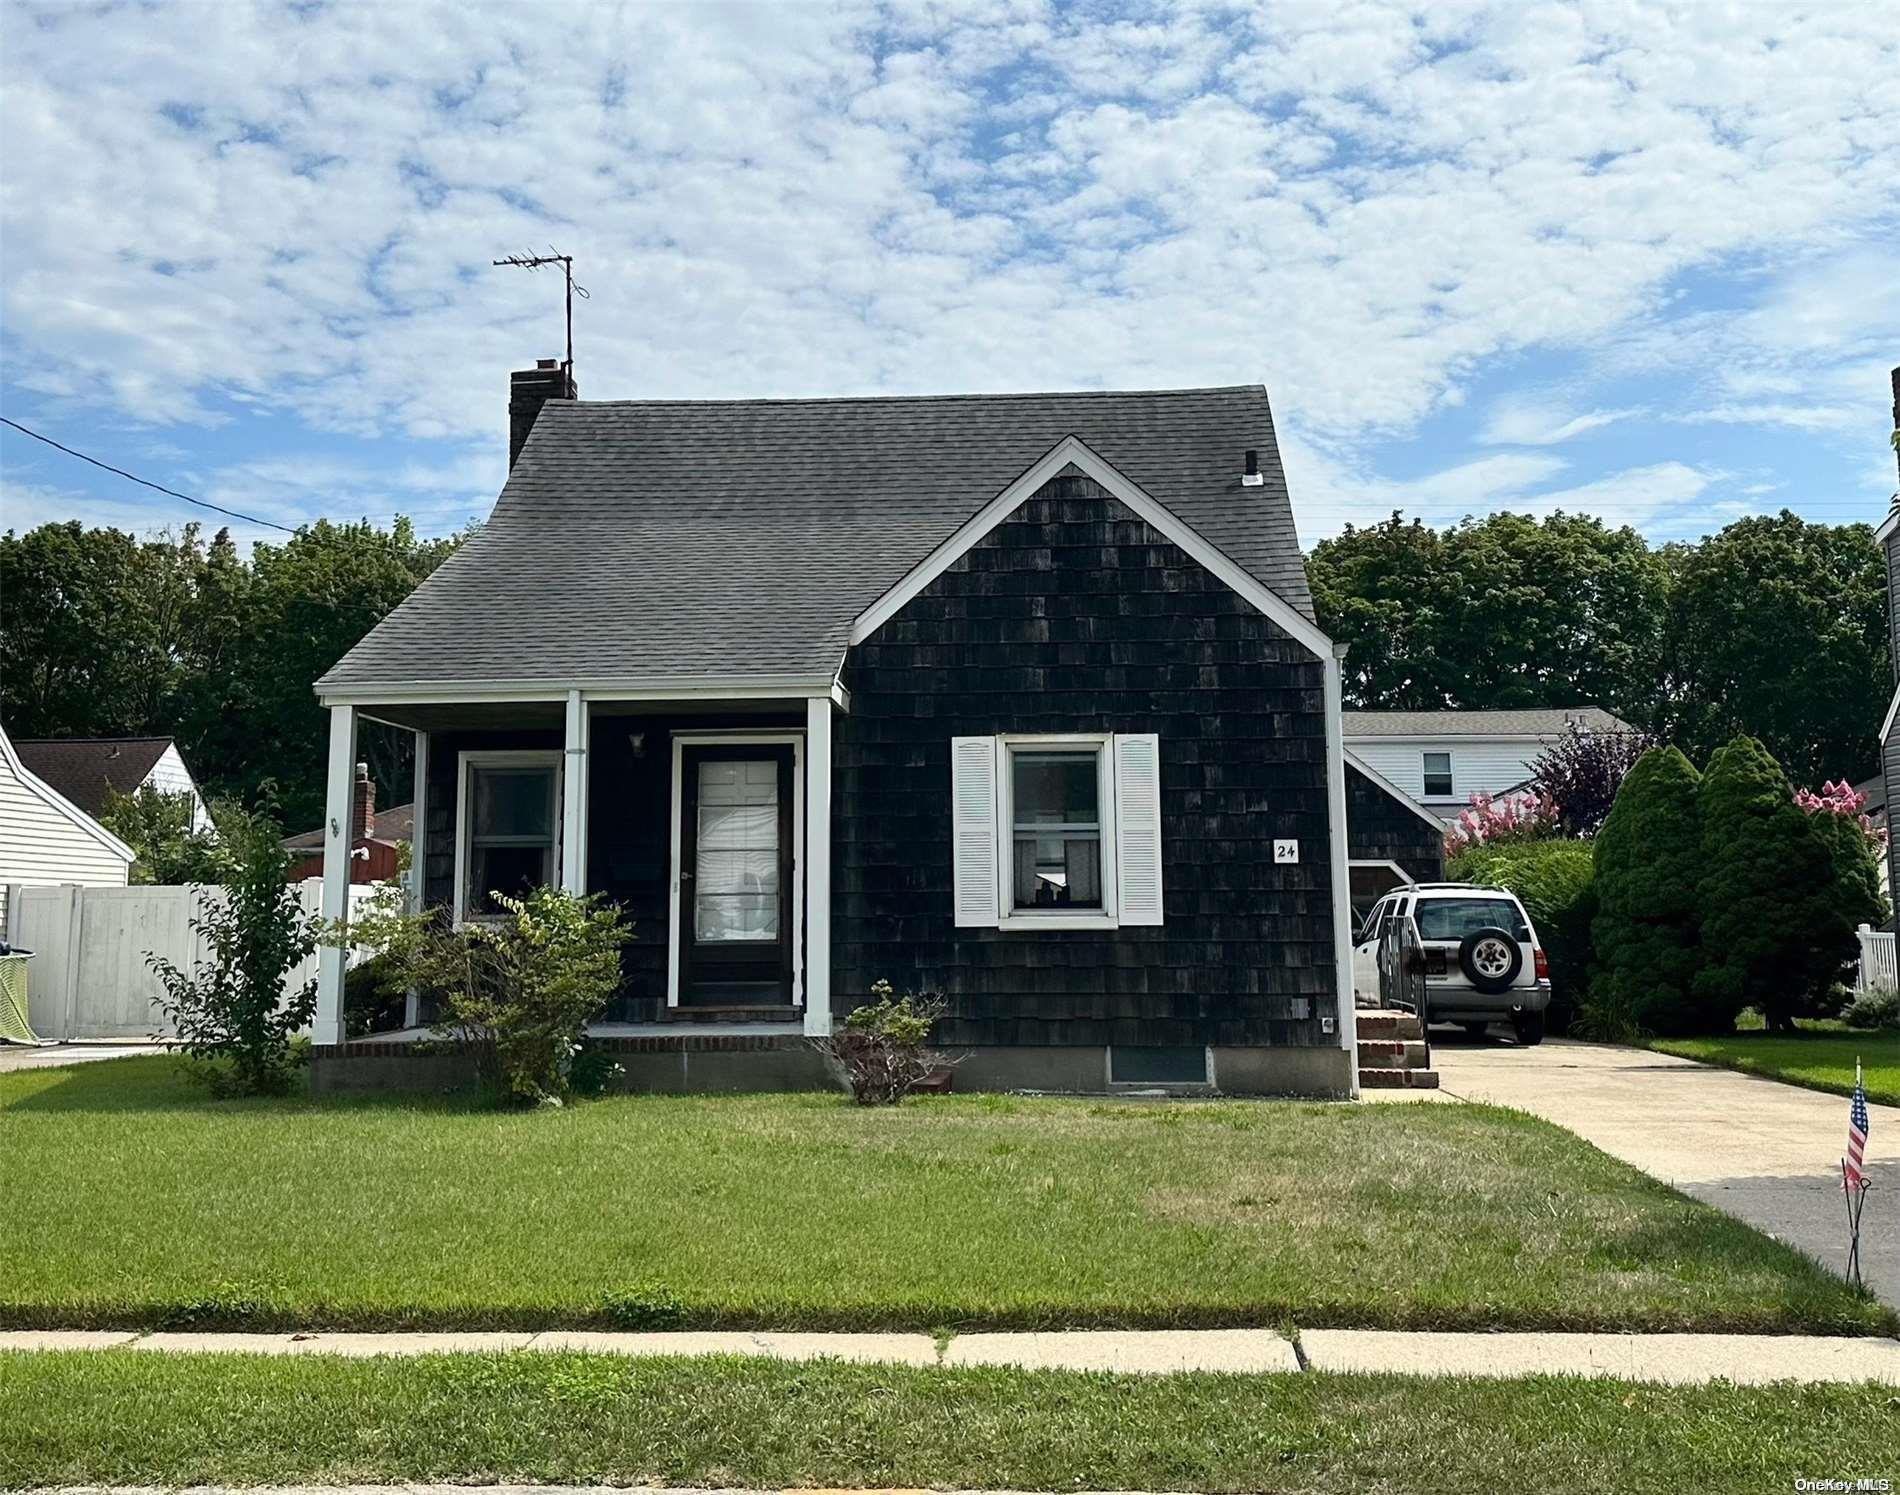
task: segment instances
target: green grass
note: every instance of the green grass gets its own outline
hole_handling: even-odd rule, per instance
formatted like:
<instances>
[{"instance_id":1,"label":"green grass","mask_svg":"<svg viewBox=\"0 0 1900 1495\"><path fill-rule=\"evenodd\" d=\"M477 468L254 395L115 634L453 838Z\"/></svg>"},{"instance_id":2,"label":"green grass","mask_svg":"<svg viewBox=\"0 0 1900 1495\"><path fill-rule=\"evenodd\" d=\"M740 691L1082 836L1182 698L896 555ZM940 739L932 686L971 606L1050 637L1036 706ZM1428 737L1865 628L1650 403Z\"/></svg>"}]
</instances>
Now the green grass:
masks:
<instances>
[{"instance_id":1,"label":"green grass","mask_svg":"<svg viewBox=\"0 0 1900 1495\"><path fill-rule=\"evenodd\" d=\"M1771 1034L1758 1027L1745 1027L1732 1034L1717 1037L1652 1039L1648 1046L1659 1051L1734 1070L1841 1095L1852 1095L1857 1057L1861 1062L1868 1101L1900 1106L1900 1032L1853 1030L1835 1021L1804 1021L1794 1034Z\"/></svg>"},{"instance_id":2,"label":"green grass","mask_svg":"<svg viewBox=\"0 0 1900 1495\"><path fill-rule=\"evenodd\" d=\"M642 1360L543 1354L352 1360L329 1357L160 1356L121 1351L0 1355L0 1486L483 1481L793 1487L860 1485L959 1488L1441 1492L1445 1490L1632 1491L1790 1489L1795 1475L1892 1474L1900 1436L1900 1397L1883 1387L1675 1388L1568 1379L1468 1381L1321 1375L1125 1377L1003 1370L912 1369L739 1360Z\"/></svg>"},{"instance_id":3,"label":"green grass","mask_svg":"<svg viewBox=\"0 0 1900 1495\"><path fill-rule=\"evenodd\" d=\"M677 1303L678 1326L803 1328L1265 1325L1867 1331L1894 1327L1895 1315L1790 1249L1523 1114L1481 1107L1221 1103L1166 1105L980 1096L922 1100L896 1110L860 1110L833 1095L622 1097L551 1113L501 1114L460 1101L211 1101L184 1084L170 1059L141 1058L1 1076L0 1322L14 1326L126 1326L522 1328L606 1323L605 1295L631 1288L634 1305Z\"/></svg>"}]
</instances>

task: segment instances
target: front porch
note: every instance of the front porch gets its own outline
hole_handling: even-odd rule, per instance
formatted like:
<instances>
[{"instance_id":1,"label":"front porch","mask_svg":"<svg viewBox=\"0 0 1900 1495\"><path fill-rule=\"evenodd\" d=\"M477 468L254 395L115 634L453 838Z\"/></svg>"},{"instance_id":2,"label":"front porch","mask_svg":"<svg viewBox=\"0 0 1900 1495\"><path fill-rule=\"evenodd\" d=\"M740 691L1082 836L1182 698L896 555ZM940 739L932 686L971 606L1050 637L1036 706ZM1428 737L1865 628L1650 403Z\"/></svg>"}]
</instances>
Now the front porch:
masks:
<instances>
[{"instance_id":1,"label":"front porch","mask_svg":"<svg viewBox=\"0 0 1900 1495\"><path fill-rule=\"evenodd\" d=\"M796 1041L831 1032L830 872L832 831L832 719L849 698L826 680L729 687L444 687L418 699L332 698L324 872L324 913L338 917L347 891L350 795L360 722L374 719L414 734L415 808L409 895L417 906L448 909L458 922L494 916L492 896L542 884L604 896L622 909L630 927L621 988L597 1025L603 1041L638 1045L717 1030L722 1039ZM355 1050L344 1027L342 952L323 950L313 1037L321 1054ZM403 1030L369 1036L387 1058L428 1036L435 1015L411 999Z\"/></svg>"}]
</instances>

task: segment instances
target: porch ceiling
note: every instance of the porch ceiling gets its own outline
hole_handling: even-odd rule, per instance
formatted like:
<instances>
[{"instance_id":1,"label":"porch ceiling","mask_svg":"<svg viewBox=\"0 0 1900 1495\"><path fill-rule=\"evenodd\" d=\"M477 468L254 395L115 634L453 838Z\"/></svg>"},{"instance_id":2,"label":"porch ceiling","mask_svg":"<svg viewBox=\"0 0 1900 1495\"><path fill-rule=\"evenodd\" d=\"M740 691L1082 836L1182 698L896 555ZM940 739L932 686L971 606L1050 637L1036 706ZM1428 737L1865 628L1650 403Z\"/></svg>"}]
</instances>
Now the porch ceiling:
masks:
<instances>
[{"instance_id":1,"label":"porch ceiling","mask_svg":"<svg viewBox=\"0 0 1900 1495\"><path fill-rule=\"evenodd\" d=\"M565 705L560 700L367 705L357 707L362 716L412 730L434 732L563 728ZM784 721L803 727L806 710L804 698L720 700L698 696L690 698L631 701L589 701L590 713L595 720L608 717L703 717L711 713L721 717Z\"/></svg>"}]
</instances>

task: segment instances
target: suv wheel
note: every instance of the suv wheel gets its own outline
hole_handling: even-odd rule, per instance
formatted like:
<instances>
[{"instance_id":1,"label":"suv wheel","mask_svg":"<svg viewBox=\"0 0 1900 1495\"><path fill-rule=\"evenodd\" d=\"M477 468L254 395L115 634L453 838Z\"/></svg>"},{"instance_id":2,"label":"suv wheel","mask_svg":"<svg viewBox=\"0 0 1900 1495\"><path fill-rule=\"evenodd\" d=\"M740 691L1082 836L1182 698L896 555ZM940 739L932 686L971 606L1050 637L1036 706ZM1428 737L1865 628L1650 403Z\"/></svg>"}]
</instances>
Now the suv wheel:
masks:
<instances>
[{"instance_id":1,"label":"suv wheel","mask_svg":"<svg viewBox=\"0 0 1900 1495\"><path fill-rule=\"evenodd\" d=\"M1541 1012L1524 1012L1513 1015L1512 1022L1514 1034L1519 1045L1524 1046L1534 1046L1542 1042L1545 1035L1545 1014Z\"/></svg>"},{"instance_id":2,"label":"suv wheel","mask_svg":"<svg viewBox=\"0 0 1900 1495\"><path fill-rule=\"evenodd\" d=\"M1494 994L1509 990L1522 970L1523 956L1519 944L1509 931L1496 927L1484 927L1465 935L1459 947L1458 958L1460 968L1474 987L1482 992Z\"/></svg>"}]
</instances>

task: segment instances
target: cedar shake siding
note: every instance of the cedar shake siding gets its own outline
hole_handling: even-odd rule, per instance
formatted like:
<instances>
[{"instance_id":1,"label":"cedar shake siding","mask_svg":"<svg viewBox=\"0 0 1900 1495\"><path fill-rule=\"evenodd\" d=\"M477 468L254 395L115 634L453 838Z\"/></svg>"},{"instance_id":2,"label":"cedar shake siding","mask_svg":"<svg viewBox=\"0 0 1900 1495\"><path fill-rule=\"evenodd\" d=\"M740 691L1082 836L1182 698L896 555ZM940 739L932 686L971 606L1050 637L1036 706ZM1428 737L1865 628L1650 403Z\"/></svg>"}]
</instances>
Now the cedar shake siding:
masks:
<instances>
[{"instance_id":1,"label":"cedar shake siding","mask_svg":"<svg viewBox=\"0 0 1900 1495\"><path fill-rule=\"evenodd\" d=\"M1392 861L1400 865L1417 882L1444 880L1443 832L1426 825L1419 815L1349 764L1346 779L1349 858L1354 861Z\"/></svg>"},{"instance_id":2,"label":"cedar shake siding","mask_svg":"<svg viewBox=\"0 0 1900 1495\"><path fill-rule=\"evenodd\" d=\"M834 729L833 1006L839 1018L865 999L872 982L943 990L952 1007L936 1039L943 1045L1338 1046L1320 1022L1335 1011L1322 662L1088 478L1055 478L850 654L843 676L853 701ZM1158 926L1056 931L956 927L952 899L951 738L961 735L1072 731L1158 734L1165 921ZM1298 838L1299 864L1275 866L1274 838Z\"/></svg>"},{"instance_id":3,"label":"cedar shake siding","mask_svg":"<svg viewBox=\"0 0 1900 1495\"><path fill-rule=\"evenodd\" d=\"M1882 764L1888 799L1887 824L1891 829L1897 825L1893 807L1895 790L1900 788L1900 722L1898 722L1882 747ZM1890 847L1887 859L1890 903L1893 909L1900 915L1900 848ZM1895 927L1900 929L1900 918L1896 918Z\"/></svg>"}]
</instances>

